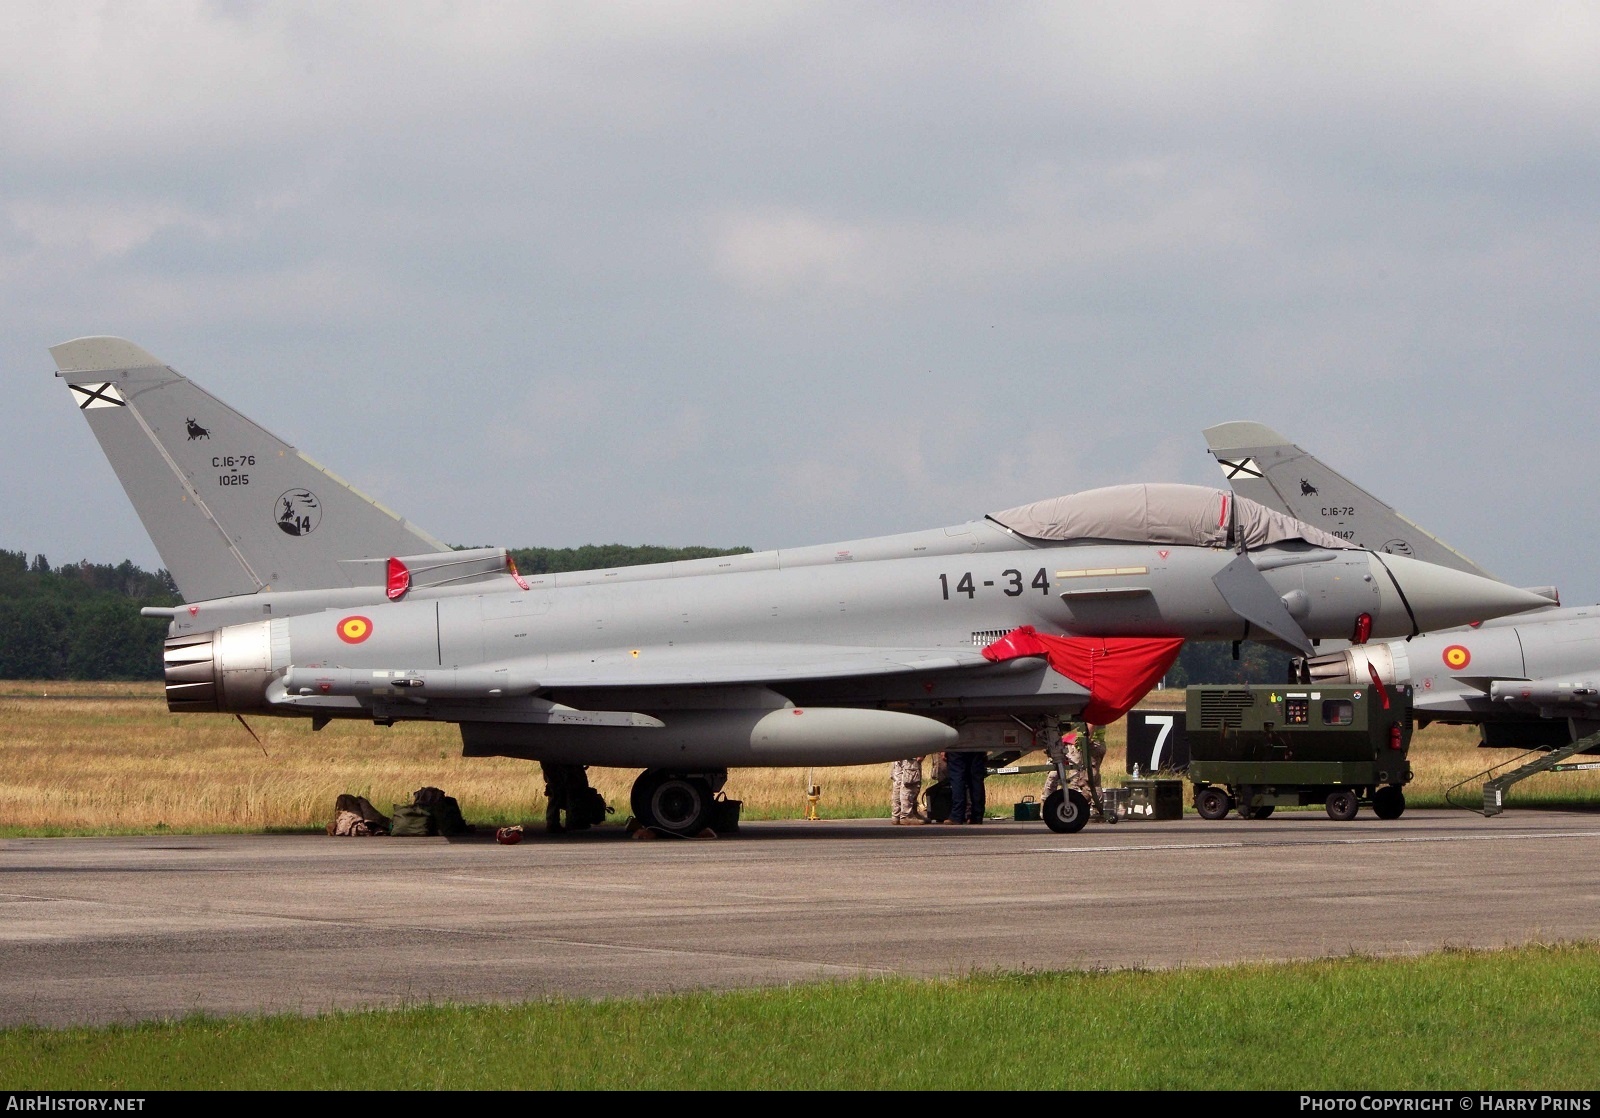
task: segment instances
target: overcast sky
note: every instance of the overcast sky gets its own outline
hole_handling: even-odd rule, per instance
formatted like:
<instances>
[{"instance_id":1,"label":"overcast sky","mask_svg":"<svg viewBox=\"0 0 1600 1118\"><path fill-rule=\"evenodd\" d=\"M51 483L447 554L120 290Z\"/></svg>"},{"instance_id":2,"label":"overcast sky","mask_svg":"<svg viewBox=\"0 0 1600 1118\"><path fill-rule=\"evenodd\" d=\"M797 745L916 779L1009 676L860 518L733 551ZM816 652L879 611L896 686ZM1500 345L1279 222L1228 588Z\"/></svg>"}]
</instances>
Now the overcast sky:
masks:
<instances>
[{"instance_id":1,"label":"overcast sky","mask_svg":"<svg viewBox=\"0 0 1600 1118\"><path fill-rule=\"evenodd\" d=\"M525 546L599 542L787 546L948 524L1030 500L1126 480L1222 483L1200 429L1243 417L1272 424L1503 577L1522 584L1558 582L1570 604L1600 600L1596 409L1600 390L1600 8L1590 4L796 4L10 3L0 5L0 362L8 397L0 458L0 548L155 567L159 560L45 350L86 333L126 336L447 541Z\"/></svg>"}]
</instances>

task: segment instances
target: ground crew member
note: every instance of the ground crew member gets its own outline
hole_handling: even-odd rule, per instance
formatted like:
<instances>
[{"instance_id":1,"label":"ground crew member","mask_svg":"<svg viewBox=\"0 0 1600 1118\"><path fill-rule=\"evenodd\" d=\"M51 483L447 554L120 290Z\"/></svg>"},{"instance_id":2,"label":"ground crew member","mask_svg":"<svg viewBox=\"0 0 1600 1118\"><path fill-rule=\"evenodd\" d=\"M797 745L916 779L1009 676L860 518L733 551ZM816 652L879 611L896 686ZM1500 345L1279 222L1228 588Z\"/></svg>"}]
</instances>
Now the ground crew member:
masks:
<instances>
[{"instance_id":1,"label":"ground crew member","mask_svg":"<svg viewBox=\"0 0 1600 1118\"><path fill-rule=\"evenodd\" d=\"M946 754L951 792L951 824L979 824L983 822L986 803L984 783L987 773L987 754L983 751L951 751Z\"/></svg>"},{"instance_id":2,"label":"ground crew member","mask_svg":"<svg viewBox=\"0 0 1600 1118\"><path fill-rule=\"evenodd\" d=\"M1091 818L1100 818L1102 813L1093 789L1100 786L1100 767L1107 750L1104 742L1085 725L1081 731L1074 729L1063 734L1062 740L1070 773L1069 787L1079 792L1090 805ZM1047 773L1041 796L1041 801L1061 787L1058 771L1053 766ZM1086 740L1089 745L1089 765L1093 772L1092 782L1087 770L1082 767L1083 757L1082 748Z\"/></svg>"},{"instance_id":3,"label":"ground crew member","mask_svg":"<svg viewBox=\"0 0 1600 1118\"><path fill-rule=\"evenodd\" d=\"M591 824L585 813L584 806L590 790L585 767L581 765L541 762L545 783L547 833L556 834L587 829ZM565 811L565 824L561 818Z\"/></svg>"},{"instance_id":4,"label":"ground crew member","mask_svg":"<svg viewBox=\"0 0 1600 1118\"><path fill-rule=\"evenodd\" d=\"M923 757L919 756L892 763L892 800L891 809L893 822L897 825L922 825L927 822L918 805L922 783L922 767Z\"/></svg>"}]
</instances>

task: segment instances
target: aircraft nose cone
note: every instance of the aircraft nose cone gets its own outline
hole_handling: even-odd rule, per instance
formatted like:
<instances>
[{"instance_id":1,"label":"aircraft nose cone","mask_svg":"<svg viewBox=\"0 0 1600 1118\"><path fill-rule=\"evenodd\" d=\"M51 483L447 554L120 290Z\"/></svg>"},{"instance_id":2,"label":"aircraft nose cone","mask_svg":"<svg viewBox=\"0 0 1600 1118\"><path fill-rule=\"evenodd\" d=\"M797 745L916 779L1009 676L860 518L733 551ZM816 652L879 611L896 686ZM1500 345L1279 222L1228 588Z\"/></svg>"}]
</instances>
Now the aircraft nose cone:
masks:
<instances>
[{"instance_id":1,"label":"aircraft nose cone","mask_svg":"<svg viewBox=\"0 0 1600 1118\"><path fill-rule=\"evenodd\" d=\"M1446 628L1550 606L1548 598L1486 578L1407 557L1386 554L1374 557L1386 566L1403 593L1421 632Z\"/></svg>"}]
</instances>

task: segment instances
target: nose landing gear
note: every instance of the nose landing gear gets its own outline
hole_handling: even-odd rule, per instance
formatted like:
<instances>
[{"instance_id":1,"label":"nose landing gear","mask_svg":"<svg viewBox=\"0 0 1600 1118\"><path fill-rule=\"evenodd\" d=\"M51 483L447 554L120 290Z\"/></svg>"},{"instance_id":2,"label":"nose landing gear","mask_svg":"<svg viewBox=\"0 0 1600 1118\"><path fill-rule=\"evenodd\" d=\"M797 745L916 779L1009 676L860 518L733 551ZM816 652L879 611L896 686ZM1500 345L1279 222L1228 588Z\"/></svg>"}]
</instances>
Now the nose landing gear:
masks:
<instances>
[{"instance_id":1,"label":"nose landing gear","mask_svg":"<svg viewBox=\"0 0 1600 1118\"><path fill-rule=\"evenodd\" d=\"M1090 808L1088 800L1076 789L1058 789L1045 798L1041 811L1042 818L1050 830L1057 833L1074 833L1083 829L1089 818Z\"/></svg>"}]
</instances>

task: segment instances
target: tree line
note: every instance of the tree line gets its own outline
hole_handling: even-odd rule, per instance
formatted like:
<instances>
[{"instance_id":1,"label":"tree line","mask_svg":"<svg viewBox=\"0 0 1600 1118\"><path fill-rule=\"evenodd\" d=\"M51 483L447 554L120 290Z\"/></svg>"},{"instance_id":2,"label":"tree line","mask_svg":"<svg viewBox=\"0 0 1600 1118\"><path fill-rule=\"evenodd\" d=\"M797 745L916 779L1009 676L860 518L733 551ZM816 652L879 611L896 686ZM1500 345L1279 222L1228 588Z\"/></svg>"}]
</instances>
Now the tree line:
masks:
<instances>
[{"instance_id":1,"label":"tree line","mask_svg":"<svg viewBox=\"0 0 1600 1118\"><path fill-rule=\"evenodd\" d=\"M81 562L52 567L45 556L0 550L0 679L138 680L162 678L162 643L168 622L139 617L140 606L177 606L182 600L167 570L148 572L126 560L116 565ZM751 548L631 546L617 544L559 548L511 549L519 570L529 575L597 569L749 553ZM1193 683L1278 682L1287 678L1288 654L1248 641L1235 660L1228 642L1188 642L1166 680L1168 687L1182 687Z\"/></svg>"},{"instance_id":2,"label":"tree line","mask_svg":"<svg viewBox=\"0 0 1600 1118\"><path fill-rule=\"evenodd\" d=\"M140 606L174 606L181 600L167 571L146 572L128 560L116 565L83 562L52 567L45 556L0 550L0 679L148 679L161 677L161 645L168 624L163 620L139 617Z\"/></svg>"}]
</instances>

